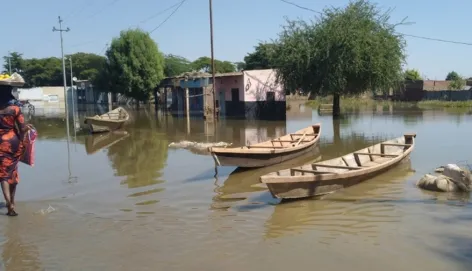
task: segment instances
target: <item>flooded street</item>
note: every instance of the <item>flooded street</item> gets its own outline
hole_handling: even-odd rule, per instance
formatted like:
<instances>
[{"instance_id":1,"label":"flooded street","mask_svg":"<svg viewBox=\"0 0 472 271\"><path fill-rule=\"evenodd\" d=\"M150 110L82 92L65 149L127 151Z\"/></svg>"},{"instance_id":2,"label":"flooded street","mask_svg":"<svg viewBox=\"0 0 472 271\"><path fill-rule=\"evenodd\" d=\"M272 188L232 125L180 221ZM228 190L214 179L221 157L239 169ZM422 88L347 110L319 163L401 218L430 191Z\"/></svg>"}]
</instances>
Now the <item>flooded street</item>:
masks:
<instances>
[{"instance_id":1,"label":"flooded street","mask_svg":"<svg viewBox=\"0 0 472 271\"><path fill-rule=\"evenodd\" d=\"M92 136L71 130L68 141L63 117L46 118L35 115L30 121L38 129L39 137L36 146L36 165L32 168L21 164L17 209L20 215L15 218L0 215L0 237L2 270L279 270L301 269L352 270L469 270L472 265L472 212L469 195L436 194L420 191L414 184L423 175L446 163L472 164L471 114L388 106L353 111L342 120L334 122L331 116L319 116L315 109L297 105L288 110L286 122L252 122L237 120L221 120L215 125L209 125L200 119L187 120L147 110L131 111L132 121L126 128L126 134ZM234 167L219 167L216 178L213 158L201 151L168 147L170 143L185 140L199 142L227 142L237 146L258 142L300 129L315 123L321 123L320 157L301 157L292 163L331 158L410 132L417 133L416 144L410 160L371 180L316 200L300 200L281 204L265 189L257 185L264 170L234 172ZM91 112L79 112L80 121Z\"/></svg>"}]
</instances>

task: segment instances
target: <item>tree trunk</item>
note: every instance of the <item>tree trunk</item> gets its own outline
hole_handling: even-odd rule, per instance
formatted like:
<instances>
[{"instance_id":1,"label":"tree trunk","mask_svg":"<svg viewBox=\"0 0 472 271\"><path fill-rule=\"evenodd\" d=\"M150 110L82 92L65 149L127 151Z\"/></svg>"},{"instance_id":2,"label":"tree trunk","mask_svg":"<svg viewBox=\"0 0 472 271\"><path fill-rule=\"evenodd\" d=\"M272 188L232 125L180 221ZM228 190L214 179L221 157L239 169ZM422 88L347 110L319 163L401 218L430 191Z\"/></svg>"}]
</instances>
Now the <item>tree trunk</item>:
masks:
<instances>
[{"instance_id":1,"label":"tree trunk","mask_svg":"<svg viewBox=\"0 0 472 271\"><path fill-rule=\"evenodd\" d=\"M333 143L334 145L341 144L340 127L340 119L334 119L334 117L332 121L333 129Z\"/></svg>"},{"instance_id":2,"label":"tree trunk","mask_svg":"<svg viewBox=\"0 0 472 271\"><path fill-rule=\"evenodd\" d=\"M333 97L333 117L336 117L334 118L340 117L341 114L340 109L340 95L338 94L334 94Z\"/></svg>"}]
</instances>

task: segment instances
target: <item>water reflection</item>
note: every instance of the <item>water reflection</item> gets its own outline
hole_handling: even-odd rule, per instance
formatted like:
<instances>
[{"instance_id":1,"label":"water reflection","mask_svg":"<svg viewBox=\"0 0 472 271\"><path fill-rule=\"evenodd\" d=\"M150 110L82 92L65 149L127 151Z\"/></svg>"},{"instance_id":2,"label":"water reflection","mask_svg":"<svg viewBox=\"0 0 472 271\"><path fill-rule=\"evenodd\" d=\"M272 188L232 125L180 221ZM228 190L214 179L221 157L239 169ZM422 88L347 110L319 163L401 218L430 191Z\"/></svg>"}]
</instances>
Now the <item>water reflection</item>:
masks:
<instances>
[{"instance_id":1,"label":"water reflection","mask_svg":"<svg viewBox=\"0 0 472 271\"><path fill-rule=\"evenodd\" d=\"M127 178L121 183L126 185L130 188L134 188L154 185L163 182L161 178L162 174L162 170L166 162L167 158L168 141L165 135L149 129L134 129L129 131L129 137L125 140L117 143L109 147L107 154L111 162L112 166L116 171L116 176L124 176Z\"/></svg>"},{"instance_id":2,"label":"water reflection","mask_svg":"<svg viewBox=\"0 0 472 271\"><path fill-rule=\"evenodd\" d=\"M85 144L86 152L89 155L93 154L102 149L106 149L120 141L127 138L129 135L129 133L125 131L114 131L114 132L95 134L87 135L85 140Z\"/></svg>"},{"instance_id":3,"label":"water reflection","mask_svg":"<svg viewBox=\"0 0 472 271\"><path fill-rule=\"evenodd\" d=\"M320 255L320 268L338 270L348 267L354 270L366 270L359 265L374 262L375 267L387 266L392 270L401 270L394 259L404 258L402 268L412 263L422 270L455 270L453 261L441 256L450 253L457 255L461 252L443 244L447 239L438 238L453 232L463 237L470 233L469 220L463 219L461 224L455 216L470 214L470 199L456 200L454 206L450 198L422 193L413 184L423 174L446 162L468 160L472 130L465 125L456 125L457 116L444 111L428 111L412 109L411 113L401 113L403 109L382 107L383 113L359 110L338 122L333 122L332 117L315 115L288 118L287 122L252 122L224 120L215 124L209 124L200 119L190 119L190 135L185 119L174 118L161 112L129 110L132 120L125 129L129 136L109 146L111 138L101 141L82 133L77 133L77 142L84 145L70 152L72 171L81 181L73 186L56 185L67 175L65 119L48 119L38 116L32 119L39 131L37 150L38 162L34 169L24 167L21 172L23 180L19 204L33 206L36 210L50 203L57 211L41 218L52 222L55 227L41 227L41 223L24 216L19 220L29 222L9 229L6 224L14 220L4 219L0 228L5 240L11 239L8 247L3 245L4 261L16 254L27 254L34 266L38 249L44 266L63 266L67 269L106 269L118 269L129 266L153 267L162 270L192 270L197 264L204 270L222 269L259 270L270 268L275 270L314 260L312 255ZM410 160L417 173L412 177L401 165L376 178L317 200L305 200L278 205L268 191L257 185L259 172L240 172L231 167L221 168L215 185L213 160L208 156L196 155L188 150L168 149L168 143L183 140L199 142L230 142L241 145L305 127L320 121L323 126L320 148L322 159L329 159L411 131L418 132L418 143ZM24 262L10 261L17 270L24 270ZM340 255L347 256L341 269L336 259ZM138 258L123 256L141 249ZM96 246L88 246L87 237L93 236ZM464 123L472 119L469 115L458 115ZM98 110L82 113L78 116L99 114ZM409 127L404 121L415 114L417 122L407 120ZM313 240L330 244L313 246ZM424 248L421 242L431 245L435 250ZM438 220L454 221L446 226ZM88 156L87 150L101 149ZM457 138L444 141L451 133ZM286 258L279 257L282 250ZM309 263L300 268L310 268ZM71 230L79 235L70 235Z\"/></svg>"},{"instance_id":4,"label":"water reflection","mask_svg":"<svg viewBox=\"0 0 472 271\"><path fill-rule=\"evenodd\" d=\"M321 198L313 200L297 201L276 205L272 214L266 223L265 238L277 238L283 236L302 232L306 230L317 230L323 232L323 242L327 242L331 239L335 239L345 234L362 235L368 238L376 238L380 229L387 224L392 227L394 223L401 221L401 212L394 203L389 203L388 199L396 198L401 194L403 189L402 182L412 174L411 162L407 160L394 169L358 185Z\"/></svg>"},{"instance_id":5,"label":"water reflection","mask_svg":"<svg viewBox=\"0 0 472 271\"><path fill-rule=\"evenodd\" d=\"M30 227L15 219L6 219L2 225L2 236L6 239L2 245L2 250L1 254L3 267L2 270L8 271L41 270L41 263L39 257L39 250L33 243L27 242L24 239L25 233L21 234L20 233Z\"/></svg>"},{"instance_id":6,"label":"water reflection","mask_svg":"<svg viewBox=\"0 0 472 271\"><path fill-rule=\"evenodd\" d=\"M258 169L245 169L237 168L232 172L231 172L227 178L223 180L223 184L219 186L220 180L217 178L215 185L217 186L215 190L216 195L213 198L212 209L227 209L233 206L234 203L240 203L240 201L246 201L254 192L265 191L268 189L259 182L259 177L265 174L275 171L308 163L313 163L321 159L319 147L314 152L302 155L294 159L280 164Z\"/></svg>"}]
</instances>

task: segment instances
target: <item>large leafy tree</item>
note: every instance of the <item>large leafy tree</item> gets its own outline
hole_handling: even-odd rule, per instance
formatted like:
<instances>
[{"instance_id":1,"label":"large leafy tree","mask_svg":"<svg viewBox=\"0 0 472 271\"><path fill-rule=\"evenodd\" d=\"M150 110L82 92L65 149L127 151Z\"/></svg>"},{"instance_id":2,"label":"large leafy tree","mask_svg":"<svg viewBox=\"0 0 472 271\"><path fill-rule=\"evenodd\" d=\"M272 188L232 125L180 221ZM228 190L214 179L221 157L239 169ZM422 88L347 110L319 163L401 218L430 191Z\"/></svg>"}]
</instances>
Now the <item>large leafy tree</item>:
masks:
<instances>
[{"instance_id":1,"label":"large leafy tree","mask_svg":"<svg viewBox=\"0 0 472 271\"><path fill-rule=\"evenodd\" d=\"M71 57L72 61L73 72L74 76L81 80L89 80L96 85L100 79L100 73L105 67L106 61L106 57L90 53L79 52L74 54L66 56L68 60L66 63L66 68L70 66L67 65L70 64L69 60ZM70 85L70 75L67 79Z\"/></svg>"},{"instance_id":2,"label":"large leafy tree","mask_svg":"<svg viewBox=\"0 0 472 271\"><path fill-rule=\"evenodd\" d=\"M275 43L275 48L272 61L276 68L278 81L282 82L287 89L293 90L300 87L319 95L333 95L333 116L340 116L340 96L345 95L360 94L366 91L386 91L403 80L402 64L404 63L405 55L404 51L405 43L403 37L395 32L396 25L389 23L389 15L380 11L376 5L364 0L358 0L350 3L345 8L328 8L323 11L321 16L313 22L307 22L299 20L291 21L284 27Z\"/></svg>"},{"instance_id":3,"label":"large leafy tree","mask_svg":"<svg viewBox=\"0 0 472 271\"><path fill-rule=\"evenodd\" d=\"M405 70L405 80L420 80L422 79L420 74L418 70L414 69L409 69Z\"/></svg>"},{"instance_id":4,"label":"large leafy tree","mask_svg":"<svg viewBox=\"0 0 472 271\"><path fill-rule=\"evenodd\" d=\"M25 86L29 87L42 86L59 86L63 85L62 65L62 59L55 57L40 58L24 59L21 53L14 52L9 55L10 57L12 72L17 72L23 75L26 82ZM73 65L73 75L79 79L85 80L89 80L95 85L99 80L99 74L103 69L106 61L106 57L94 54L81 52L65 56L67 59L66 62L67 84L70 84L70 64L68 59L72 57ZM8 57L4 57L3 69L7 72L9 67Z\"/></svg>"},{"instance_id":5,"label":"large leafy tree","mask_svg":"<svg viewBox=\"0 0 472 271\"><path fill-rule=\"evenodd\" d=\"M259 43L255 48L254 52L250 53L244 57L245 67L246 70L264 69L268 69L273 67L271 60L274 50L275 46L271 43Z\"/></svg>"},{"instance_id":6,"label":"large leafy tree","mask_svg":"<svg viewBox=\"0 0 472 271\"><path fill-rule=\"evenodd\" d=\"M16 52L10 52L9 55L3 57L4 62L3 65L3 72L8 73L9 73L10 68L11 66L11 72L14 73L14 72L21 73L25 70L25 61L23 58L23 54Z\"/></svg>"},{"instance_id":7,"label":"large leafy tree","mask_svg":"<svg viewBox=\"0 0 472 271\"><path fill-rule=\"evenodd\" d=\"M454 71L452 71L448 73L446 77L446 80L451 81L457 80L461 79L461 76L456 72Z\"/></svg>"},{"instance_id":8,"label":"large leafy tree","mask_svg":"<svg viewBox=\"0 0 472 271\"><path fill-rule=\"evenodd\" d=\"M211 73L212 72L211 59L211 58L204 56L206 57L201 57L192 62L193 69L199 71ZM227 61L223 61L215 59L214 61L215 67L215 72L218 73L222 73L235 72L236 70L236 65L235 65L231 62Z\"/></svg>"},{"instance_id":9,"label":"large leafy tree","mask_svg":"<svg viewBox=\"0 0 472 271\"><path fill-rule=\"evenodd\" d=\"M155 88L164 77L164 56L159 50L157 44L150 38L149 33L136 29L129 29L131 30L121 31L120 36L113 39L109 48L106 53L107 59L106 69L108 70L109 81L113 91L124 94L139 101L148 101Z\"/></svg>"},{"instance_id":10,"label":"large leafy tree","mask_svg":"<svg viewBox=\"0 0 472 271\"><path fill-rule=\"evenodd\" d=\"M192 62L187 59L183 57L170 54L165 56L165 60L164 75L167 77L171 77L179 75L183 73L192 71Z\"/></svg>"}]
</instances>

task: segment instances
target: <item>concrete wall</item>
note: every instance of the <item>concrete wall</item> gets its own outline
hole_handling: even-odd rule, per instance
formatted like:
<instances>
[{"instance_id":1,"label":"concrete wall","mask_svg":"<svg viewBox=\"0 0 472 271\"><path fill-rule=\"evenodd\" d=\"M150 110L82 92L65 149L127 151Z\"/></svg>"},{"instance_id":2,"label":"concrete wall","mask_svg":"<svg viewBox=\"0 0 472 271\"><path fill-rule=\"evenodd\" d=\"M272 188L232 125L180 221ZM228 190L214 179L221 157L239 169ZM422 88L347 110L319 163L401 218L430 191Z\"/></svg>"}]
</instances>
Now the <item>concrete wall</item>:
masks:
<instances>
[{"instance_id":1,"label":"concrete wall","mask_svg":"<svg viewBox=\"0 0 472 271\"><path fill-rule=\"evenodd\" d=\"M245 96L244 101L248 101L252 102L257 101L266 101L267 92L275 92L275 101L285 101L285 92L282 85L276 83L276 71L272 69L265 69L263 70L254 70L244 71L244 94Z\"/></svg>"},{"instance_id":2,"label":"concrete wall","mask_svg":"<svg viewBox=\"0 0 472 271\"><path fill-rule=\"evenodd\" d=\"M232 101L232 89L238 89L239 91L239 101L244 101L245 97L244 92L244 79L242 75L238 76L227 76L223 77L215 78L216 84L216 92L217 96L216 99L220 101L220 93L223 92L225 101Z\"/></svg>"}]
</instances>

